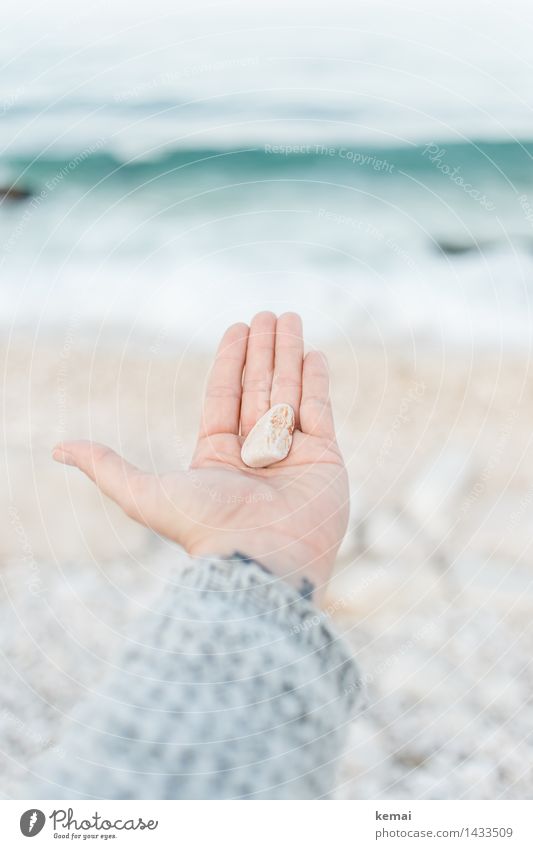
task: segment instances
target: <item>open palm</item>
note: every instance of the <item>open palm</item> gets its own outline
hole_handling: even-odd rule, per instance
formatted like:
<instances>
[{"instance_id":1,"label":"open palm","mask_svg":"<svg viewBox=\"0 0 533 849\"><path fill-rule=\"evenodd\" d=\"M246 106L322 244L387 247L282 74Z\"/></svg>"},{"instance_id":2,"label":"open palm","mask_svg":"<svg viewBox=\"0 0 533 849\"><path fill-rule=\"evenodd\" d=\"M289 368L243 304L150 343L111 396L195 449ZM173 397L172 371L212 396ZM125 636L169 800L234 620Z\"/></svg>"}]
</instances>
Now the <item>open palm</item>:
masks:
<instances>
[{"instance_id":1,"label":"open palm","mask_svg":"<svg viewBox=\"0 0 533 849\"><path fill-rule=\"evenodd\" d=\"M249 326L239 323L228 328L221 342L207 384L199 436L190 469L155 475L135 468L108 447L87 441L64 442L54 448L54 459L79 467L131 517L183 546L190 554L229 556L237 552L259 561L266 568L300 586L303 579L319 588L325 586L346 527L348 508L347 476L337 444L329 398L329 379L325 358L318 351L304 355L301 319L290 312L277 319L272 313L258 313ZM265 469L250 469L241 462L241 450L244 439L260 416L276 403L288 403L295 409L296 423L291 451L285 460Z\"/></svg>"}]
</instances>

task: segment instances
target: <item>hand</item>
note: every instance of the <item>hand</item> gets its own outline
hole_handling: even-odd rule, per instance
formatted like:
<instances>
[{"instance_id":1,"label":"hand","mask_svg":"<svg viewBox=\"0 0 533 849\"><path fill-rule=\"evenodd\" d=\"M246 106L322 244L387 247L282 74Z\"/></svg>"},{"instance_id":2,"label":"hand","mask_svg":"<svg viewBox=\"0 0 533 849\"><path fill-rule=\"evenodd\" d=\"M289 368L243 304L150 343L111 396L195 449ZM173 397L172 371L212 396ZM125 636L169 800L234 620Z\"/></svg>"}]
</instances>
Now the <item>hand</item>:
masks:
<instances>
[{"instance_id":1,"label":"hand","mask_svg":"<svg viewBox=\"0 0 533 849\"><path fill-rule=\"evenodd\" d=\"M78 467L92 479L102 492L114 500L130 517L183 546L192 555L230 556L237 551L260 562L263 566L299 587L315 587L318 595L326 584L347 525L349 492L345 467L337 445L329 397L328 368L323 354L311 351L304 358L301 319L290 312L277 319L271 312L257 314L250 325L234 324L223 335L208 381L198 441L189 470L154 475L137 469L106 446L86 441L64 442L54 448L53 459ZM296 423L291 450L286 459L266 469L250 469L241 462L241 445L253 425L273 404L285 402L295 409Z\"/></svg>"}]
</instances>

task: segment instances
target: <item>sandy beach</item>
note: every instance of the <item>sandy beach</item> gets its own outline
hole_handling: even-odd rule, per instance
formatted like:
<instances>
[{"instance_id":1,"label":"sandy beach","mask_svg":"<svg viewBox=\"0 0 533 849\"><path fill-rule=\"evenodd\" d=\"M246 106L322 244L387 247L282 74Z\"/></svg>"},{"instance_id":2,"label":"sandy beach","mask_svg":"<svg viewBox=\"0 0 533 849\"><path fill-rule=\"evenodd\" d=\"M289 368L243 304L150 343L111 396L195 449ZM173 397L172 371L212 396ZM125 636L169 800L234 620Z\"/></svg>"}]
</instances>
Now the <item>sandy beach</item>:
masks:
<instances>
[{"instance_id":1,"label":"sandy beach","mask_svg":"<svg viewBox=\"0 0 533 849\"><path fill-rule=\"evenodd\" d=\"M352 483L351 522L325 606L358 656L366 687L365 708L354 722L336 793L341 798L530 798L533 791L532 602L533 444L533 370L527 356L415 347L367 347L353 339L326 349L331 364L336 420ZM5 706L0 714L0 794L8 798L39 752L50 747L64 758L57 739L62 719L103 678L129 621L151 603L180 550L125 517L77 471L52 463L50 447L63 437L87 437L108 443L138 465L159 470L184 465L192 448L210 353L165 353L152 344L121 347L109 339L96 343L78 330L35 341L28 335L2 339L0 355L4 377L3 433L0 549L2 673Z\"/></svg>"}]
</instances>

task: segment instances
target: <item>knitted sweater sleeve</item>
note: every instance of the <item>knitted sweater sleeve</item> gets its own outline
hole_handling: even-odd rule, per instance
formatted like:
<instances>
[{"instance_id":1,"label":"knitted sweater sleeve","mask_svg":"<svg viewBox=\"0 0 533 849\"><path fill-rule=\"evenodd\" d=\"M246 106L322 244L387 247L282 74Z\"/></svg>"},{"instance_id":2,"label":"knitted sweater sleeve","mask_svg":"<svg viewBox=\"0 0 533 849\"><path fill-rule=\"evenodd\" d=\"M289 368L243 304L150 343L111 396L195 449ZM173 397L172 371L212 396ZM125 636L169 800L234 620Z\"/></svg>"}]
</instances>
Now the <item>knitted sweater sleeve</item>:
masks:
<instances>
[{"instance_id":1,"label":"knitted sweater sleeve","mask_svg":"<svg viewBox=\"0 0 533 849\"><path fill-rule=\"evenodd\" d=\"M175 576L149 614L138 621L98 696L81 705L61 743L67 756L59 763L57 758L36 763L24 792L25 798L116 798L189 799L257 798L278 799L321 798L330 796L335 786L335 768L358 693L358 671L345 645L336 636L324 615L304 596L244 556L226 560L192 559L185 570Z\"/></svg>"}]
</instances>

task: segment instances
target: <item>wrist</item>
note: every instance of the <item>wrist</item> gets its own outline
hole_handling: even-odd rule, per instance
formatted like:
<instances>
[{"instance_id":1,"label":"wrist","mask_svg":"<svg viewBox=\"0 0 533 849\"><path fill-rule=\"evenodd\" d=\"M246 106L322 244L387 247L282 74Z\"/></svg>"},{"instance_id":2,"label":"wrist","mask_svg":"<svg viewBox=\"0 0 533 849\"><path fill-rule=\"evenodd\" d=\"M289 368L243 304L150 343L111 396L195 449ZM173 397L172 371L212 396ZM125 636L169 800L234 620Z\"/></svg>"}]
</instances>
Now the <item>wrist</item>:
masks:
<instances>
[{"instance_id":1,"label":"wrist","mask_svg":"<svg viewBox=\"0 0 533 849\"><path fill-rule=\"evenodd\" d=\"M193 556L205 557L210 555L229 560L240 559L243 563L254 562L266 572L285 581L298 591L302 596L317 604L321 604L333 566L334 558L318 555L302 542L278 540L277 548L273 546L271 536L268 544L262 542L260 532L248 535L223 535L203 540L187 550Z\"/></svg>"}]
</instances>

